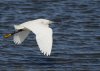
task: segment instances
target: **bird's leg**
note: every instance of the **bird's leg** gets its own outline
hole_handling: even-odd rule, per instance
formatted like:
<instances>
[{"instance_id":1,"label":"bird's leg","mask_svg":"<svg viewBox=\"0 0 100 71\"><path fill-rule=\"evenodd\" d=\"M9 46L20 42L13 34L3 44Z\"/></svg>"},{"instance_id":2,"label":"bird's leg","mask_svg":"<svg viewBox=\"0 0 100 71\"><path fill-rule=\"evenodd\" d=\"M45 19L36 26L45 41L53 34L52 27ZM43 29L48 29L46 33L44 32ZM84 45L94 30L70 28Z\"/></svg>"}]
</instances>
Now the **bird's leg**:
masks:
<instances>
[{"instance_id":1,"label":"bird's leg","mask_svg":"<svg viewBox=\"0 0 100 71\"><path fill-rule=\"evenodd\" d=\"M22 29L20 29L11 33L13 35L22 31L24 30Z\"/></svg>"},{"instance_id":2,"label":"bird's leg","mask_svg":"<svg viewBox=\"0 0 100 71\"><path fill-rule=\"evenodd\" d=\"M20 29L11 33L6 34L5 33L4 38L8 38L12 36L17 33L22 32L20 31L25 31L22 29Z\"/></svg>"}]
</instances>

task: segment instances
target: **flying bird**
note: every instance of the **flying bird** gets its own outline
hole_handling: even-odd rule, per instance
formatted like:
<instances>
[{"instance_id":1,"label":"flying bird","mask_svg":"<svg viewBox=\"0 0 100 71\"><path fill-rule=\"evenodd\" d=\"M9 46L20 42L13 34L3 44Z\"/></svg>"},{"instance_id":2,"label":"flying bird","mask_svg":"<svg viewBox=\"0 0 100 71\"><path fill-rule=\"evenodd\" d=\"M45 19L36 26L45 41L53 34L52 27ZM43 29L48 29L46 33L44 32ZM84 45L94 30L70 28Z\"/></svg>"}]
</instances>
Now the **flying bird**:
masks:
<instances>
[{"instance_id":1,"label":"flying bird","mask_svg":"<svg viewBox=\"0 0 100 71\"><path fill-rule=\"evenodd\" d=\"M14 33L6 34L5 33L4 38L9 38L7 37L13 36L13 40L15 44L21 44L23 42L30 32L31 30L36 36L36 41L41 52L45 55L49 56L51 53L53 41L53 32L51 28L50 29L49 24L54 23L52 21L45 19L37 19L35 20L30 21L26 22L25 22L19 25L14 25L14 27L16 31L12 32Z\"/></svg>"}]
</instances>

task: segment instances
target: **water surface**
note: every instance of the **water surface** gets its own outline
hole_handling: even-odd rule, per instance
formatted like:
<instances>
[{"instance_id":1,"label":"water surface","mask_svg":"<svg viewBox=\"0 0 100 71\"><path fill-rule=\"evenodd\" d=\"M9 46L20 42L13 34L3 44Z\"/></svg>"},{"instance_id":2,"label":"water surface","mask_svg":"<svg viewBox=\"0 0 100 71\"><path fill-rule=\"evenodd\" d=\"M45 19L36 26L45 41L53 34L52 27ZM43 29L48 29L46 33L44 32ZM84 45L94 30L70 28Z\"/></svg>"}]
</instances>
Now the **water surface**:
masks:
<instances>
[{"instance_id":1,"label":"water surface","mask_svg":"<svg viewBox=\"0 0 100 71\"><path fill-rule=\"evenodd\" d=\"M100 71L100 1L98 0L0 0L0 71ZM52 23L51 28L53 28L54 34L54 40L53 47L51 55L50 57L45 56L40 52L35 40L35 35L31 33L28 37L21 45L17 45L13 43L13 38L6 39L2 38L2 36L4 33L8 33L14 31L13 25L16 24L16 25L30 20L39 19L37 18L42 18L49 19L60 23L53 24Z\"/></svg>"}]
</instances>

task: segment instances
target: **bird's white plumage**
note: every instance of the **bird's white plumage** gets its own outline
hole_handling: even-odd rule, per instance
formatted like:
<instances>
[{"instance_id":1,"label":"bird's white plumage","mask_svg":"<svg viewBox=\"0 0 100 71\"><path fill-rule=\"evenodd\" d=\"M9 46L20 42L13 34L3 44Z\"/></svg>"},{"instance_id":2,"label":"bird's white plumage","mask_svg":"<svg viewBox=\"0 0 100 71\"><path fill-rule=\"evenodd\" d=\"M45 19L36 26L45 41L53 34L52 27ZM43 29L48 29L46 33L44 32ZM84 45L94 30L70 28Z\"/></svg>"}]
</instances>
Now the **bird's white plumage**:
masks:
<instances>
[{"instance_id":1,"label":"bird's white plumage","mask_svg":"<svg viewBox=\"0 0 100 71\"><path fill-rule=\"evenodd\" d=\"M21 44L25 39L28 35L30 31L28 30L27 30L14 34L13 41L14 39L15 44Z\"/></svg>"},{"instance_id":2,"label":"bird's white plumage","mask_svg":"<svg viewBox=\"0 0 100 71\"><path fill-rule=\"evenodd\" d=\"M40 30L42 31L37 32L39 33L37 34L36 35L36 39L41 52L45 54L44 55L46 54L47 56L50 55L52 47L52 30L49 28L44 28L46 29L42 29L45 31ZM41 34L42 34L42 35L41 36Z\"/></svg>"},{"instance_id":3,"label":"bird's white plumage","mask_svg":"<svg viewBox=\"0 0 100 71\"><path fill-rule=\"evenodd\" d=\"M24 31L17 33L14 35L14 42L18 44L19 44L24 41L24 40L27 36L29 33L29 31L33 31L31 32L35 33L36 37L36 40L41 52L45 54L43 55L48 55L46 56L50 55L52 47L53 40L52 35L52 30L53 29L49 28L49 23L50 25L51 21L44 19L39 19L35 20L23 23L14 27L17 29L26 29Z\"/></svg>"}]
</instances>

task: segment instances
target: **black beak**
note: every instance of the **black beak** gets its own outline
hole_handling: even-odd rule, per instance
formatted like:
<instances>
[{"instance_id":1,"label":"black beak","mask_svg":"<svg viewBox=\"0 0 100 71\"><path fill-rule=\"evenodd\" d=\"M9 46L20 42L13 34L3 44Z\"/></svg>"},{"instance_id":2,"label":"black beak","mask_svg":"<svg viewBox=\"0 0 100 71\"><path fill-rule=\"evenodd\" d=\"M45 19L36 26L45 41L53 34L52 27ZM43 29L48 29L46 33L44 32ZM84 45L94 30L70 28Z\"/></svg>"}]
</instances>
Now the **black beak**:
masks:
<instances>
[{"instance_id":1,"label":"black beak","mask_svg":"<svg viewBox=\"0 0 100 71\"><path fill-rule=\"evenodd\" d=\"M54 24L60 24L62 22L51 22Z\"/></svg>"}]
</instances>

